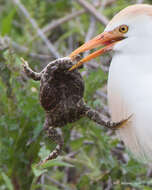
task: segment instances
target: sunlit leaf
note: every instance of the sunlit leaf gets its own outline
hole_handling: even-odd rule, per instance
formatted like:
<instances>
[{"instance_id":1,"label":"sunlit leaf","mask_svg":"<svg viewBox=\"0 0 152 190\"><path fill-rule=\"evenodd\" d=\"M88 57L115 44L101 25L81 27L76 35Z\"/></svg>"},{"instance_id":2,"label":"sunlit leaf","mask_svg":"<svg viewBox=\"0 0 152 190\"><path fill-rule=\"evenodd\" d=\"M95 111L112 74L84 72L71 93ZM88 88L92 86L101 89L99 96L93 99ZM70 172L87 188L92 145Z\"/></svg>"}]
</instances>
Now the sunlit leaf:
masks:
<instances>
[{"instance_id":1,"label":"sunlit leaf","mask_svg":"<svg viewBox=\"0 0 152 190\"><path fill-rule=\"evenodd\" d=\"M41 168L45 168L57 166L61 166L70 167L75 167L73 165L66 162L61 161L57 159L53 160L50 160L46 162L46 163L41 165Z\"/></svg>"},{"instance_id":2,"label":"sunlit leaf","mask_svg":"<svg viewBox=\"0 0 152 190\"><path fill-rule=\"evenodd\" d=\"M9 13L4 19L3 17L2 24L1 35L3 36L10 33L10 32L12 28L11 27L14 15L15 15L16 11L16 9L12 9Z\"/></svg>"},{"instance_id":3,"label":"sunlit leaf","mask_svg":"<svg viewBox=\"0 0 152 190\"><path fill-rule=\"evenodd\" d=\"M6 185L9 190L13 190L14 189L11 181L9 177L3 172L1 172L1 174Z\"/></svg>"}]
</instances>

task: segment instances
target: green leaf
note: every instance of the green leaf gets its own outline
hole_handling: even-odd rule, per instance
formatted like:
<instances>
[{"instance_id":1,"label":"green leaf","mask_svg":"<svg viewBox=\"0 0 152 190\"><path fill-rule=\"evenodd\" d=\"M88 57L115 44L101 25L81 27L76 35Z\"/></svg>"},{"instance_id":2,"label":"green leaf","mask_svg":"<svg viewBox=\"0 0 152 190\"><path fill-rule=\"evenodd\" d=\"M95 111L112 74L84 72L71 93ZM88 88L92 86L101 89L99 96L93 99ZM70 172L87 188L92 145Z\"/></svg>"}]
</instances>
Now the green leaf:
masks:
<instances>
[{"instance_id":1,"label":"green leaf","mask_svg":"<svg viewBox=\"0 0 152 190\"><path fill-rule=\"evenodd\" d=\"M32 170L35 176L37 177L41 175L46 172L48 171L45 169L43 170L38 168L36 164L33 164L32 166Z\"/></svg>"},{"instance_id":2,"label":"green leaf","mask_svg":"<svg viewBox=\"0 0 152 190\"><path fill-rule=\"evenodd\" d=\"M13 186L9 177L3 172L1 173L3 180L4 180L6 185L9 190L13 190Z\"/></svg>"},{"instance_id":3,"label":"green leaf","mask_svg":"<svg viewBox=\"0 0 152 190\"><path fill-rule=\"evenodd\" d=\"M11 11L10 12L2 21L2 28L1 35L3 36L10 33L11 29L11 25L12 25L13 18L16 12L16 9L14 9Z\"/></svg>"},{"instance_id":4,"label":"green leaf","mask_svg":"<svg viewBox=\"0 0 152 190\"><path fill-rule=\"evenodd\" d=\"M150 187L145 186L144 185L143 190L151 190L152 188Z\"/></svg>"},{"instance_id":5,"label":"green leaf","mask_svg":"<svg viewBox=\"0 0 152 190\"><path fill-rule=\"evenodd\" d=\"M83 144L84 140L86 140L86 138L82 137L78 139L72 141L71 144L72 149L74 149L75 150L80 148Z\"/></svg>"},{"instance_id":6,"label":"green leaf","mask_svg":"<svg viewBox=\"0 0 152 190\"><path fill-rule=\"evenodd\" d=\"M78 185L78 188L81 189L89 189L90 184L90 180L88 176L86 175L82 176L82 177Z\"/></svg>"},{"instance_id":7,"label":"green leaf","mask_svg":"<svg viewBox=\"0 0 152 190\"><path fill-rule=\"evenodd\" d=\"M35 189L40 188L40 187L45 189L46 190L60 190L58 188L52 185L38 184L37 185L33 185L34 190Z\"/></svg>"},{"instance_id":8,"label":"green leaf","mask_svg":"<svg viewBox=\"0 0 152 190\"><path fill-rule=\"evenodd\" d=\"M94 71L90 72L89 76L85 77L85 85L86 87L85 94L84 96L87 101L90 100L92 101L92 97L95 91L102 86L103 83L107 78L106 74L100 69L96 70L98 71Z\"/></svg>"},{"instance_id":9,"label":"green leaf","mask_svg":"<svg viewBox=\"0 0 152 190\"><path fill-rule=\"evenodd\" d=\"M70 167L74 167L74 166L68 163L61 161L57 159L53 159L55 160L50 160L48 161L44 164L39 167L44 168L46 168L56 166L61 166Z\"/></svg>"},{"instance_id":10,"label":"green leaf","mask_svg":"<svg viewBox=\"0 0 152 190\"><path fill-rule=\"evenodd\" d=\"M49 154L50 152L46 147L45 145L41 147L39 153L38 154L41 159L42 159L46 158Z\"/></svg>"}]
</instances>

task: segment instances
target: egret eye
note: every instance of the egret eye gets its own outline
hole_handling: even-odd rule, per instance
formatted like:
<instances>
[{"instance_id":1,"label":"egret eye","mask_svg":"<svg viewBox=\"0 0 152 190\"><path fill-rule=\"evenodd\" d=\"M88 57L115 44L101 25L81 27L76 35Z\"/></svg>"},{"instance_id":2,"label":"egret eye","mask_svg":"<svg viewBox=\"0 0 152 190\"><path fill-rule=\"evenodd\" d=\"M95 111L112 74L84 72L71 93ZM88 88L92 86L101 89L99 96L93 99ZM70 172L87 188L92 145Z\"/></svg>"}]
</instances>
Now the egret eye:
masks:
<instances>
[{"instance_id":1,"label":"egret eye","mask_svg":"<svg viewBox=\"0 0 152 190\"><path fill-rule=\"evenodd\" d=\"M127 33L128 31L128 26L126 25L121 25L119 28L119 32L123 33Z\"/></svg>"}]
</instances>

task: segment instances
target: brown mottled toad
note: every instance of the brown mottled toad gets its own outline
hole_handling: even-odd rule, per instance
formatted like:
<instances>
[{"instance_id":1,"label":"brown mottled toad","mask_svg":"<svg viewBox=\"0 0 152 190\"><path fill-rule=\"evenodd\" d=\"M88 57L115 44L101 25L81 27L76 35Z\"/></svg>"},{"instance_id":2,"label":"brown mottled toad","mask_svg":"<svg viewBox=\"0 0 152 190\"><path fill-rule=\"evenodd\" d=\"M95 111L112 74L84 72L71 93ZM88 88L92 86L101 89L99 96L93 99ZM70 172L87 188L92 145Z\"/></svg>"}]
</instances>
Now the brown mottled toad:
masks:
<instances>
[{"instance_id":1,"label":"brown mottled toad","mask_svg":"<svg viewBox=\"0 0 152 190\"><path fill-rule=\"evenodd\" d=\"M83 79L81 75L77 69L70 71L69 70L73 64L70 58L65 57L56 60L50 63L39 73L34 72L30 67L29 69L28 63L22 59L25 73L28 77L34 79L32 80L40 81L40 102L44 110L46 115L44 125L44 129L47 133L49 138L54 141L57 145L54 151L50 153L48 157L39 164L43 164L48 160L54 159L58 156L62 149L64 141L62 136L57 132L56 127L62 127L68 123L74 122L84 116L86 116L98 123L111 129L115 129L123 125L128 119L121 121L117 123L113 123L110 121L106 121L101 114L87 106L84 102L83 98L84 90L84 83Z\"/></svg>"}]
</instances>

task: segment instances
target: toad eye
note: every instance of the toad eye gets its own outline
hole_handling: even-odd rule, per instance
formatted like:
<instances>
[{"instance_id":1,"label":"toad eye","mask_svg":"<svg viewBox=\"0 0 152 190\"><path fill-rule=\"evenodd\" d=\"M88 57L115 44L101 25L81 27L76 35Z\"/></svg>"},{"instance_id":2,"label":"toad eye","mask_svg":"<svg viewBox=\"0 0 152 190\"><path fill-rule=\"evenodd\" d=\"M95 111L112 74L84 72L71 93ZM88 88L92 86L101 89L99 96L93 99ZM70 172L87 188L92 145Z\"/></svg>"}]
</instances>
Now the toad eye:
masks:
<instances>
[{"instance_id":1,"label":"toad eye","mask_svg":"<svg viewBox=\"0 0 152 190\"><path fill-rule=\"evenodd\" d=\"M127 33L128 31L128 26L126 25L121 25L119 28L119 32L123 33Z\"/></svg>"}]
</instances>

